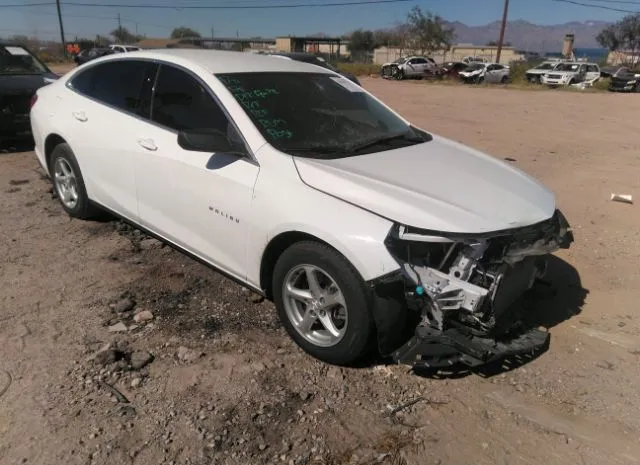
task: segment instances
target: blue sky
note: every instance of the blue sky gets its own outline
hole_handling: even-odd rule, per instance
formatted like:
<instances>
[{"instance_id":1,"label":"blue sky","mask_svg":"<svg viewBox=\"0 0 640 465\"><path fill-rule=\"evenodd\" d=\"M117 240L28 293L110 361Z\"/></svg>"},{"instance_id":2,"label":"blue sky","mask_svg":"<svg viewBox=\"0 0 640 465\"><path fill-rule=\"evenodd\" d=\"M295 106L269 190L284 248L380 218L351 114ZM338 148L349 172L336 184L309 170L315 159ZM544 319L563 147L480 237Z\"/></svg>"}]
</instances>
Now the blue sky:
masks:
<instances>
[{"instance_id":1,"label":"blue sky","mask_svg":"<svg viewBox=\"0 0 640 465\"><path fill-rule=\"evenodd\" d=\"M502 13L503 0L421 0L387 4L314 8L258 10L212 10L115 8L63 5L63 13L66 36L69 41L76 36L93 37L97 34L105 34L117 27L117 14L121 15L122 25L132 31L152 37L167 37L173 27L184 25L198 30L201 34L210 36L212 27L217 37L242 36L274 37L278 35L301 35L322 32L329 34L339 34L362 27L371 29L389 27L405 19L407 13L414 5L418 5L452 21L457 20L470 25L481 25L499 19ZM602 20L618 20L624 13L602 10L546 0L511 0L509 20L523 19L537 24L556 24L571 21ZM2 4L40 3L48 0L0 0L0 38L17 34L35 35L43 39L53 39L59 37L55 6L52 0L50 6L1 8ZM106 4L205 5L245 5L301 3L329 3L337 0L74 0L81 3Z\"/></svg>"}]
</instances>

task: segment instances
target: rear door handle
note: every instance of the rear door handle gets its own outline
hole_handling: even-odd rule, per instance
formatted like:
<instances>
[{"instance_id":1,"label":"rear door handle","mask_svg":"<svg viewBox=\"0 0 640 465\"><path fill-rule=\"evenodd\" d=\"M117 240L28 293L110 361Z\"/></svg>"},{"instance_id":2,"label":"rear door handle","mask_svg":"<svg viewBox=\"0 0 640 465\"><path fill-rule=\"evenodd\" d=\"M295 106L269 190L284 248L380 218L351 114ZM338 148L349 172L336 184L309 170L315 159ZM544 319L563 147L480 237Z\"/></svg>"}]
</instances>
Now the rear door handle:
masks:
<instances>
[{"instance_id":1,"label":"rear door handle","mask_svg":"<svg viewBox=\"0 0 640 465\"><path fill-rule=\"evenodd\" d=\"M156 151L157 147L152 139L138 139L137 143L139 145L147 150L152 151Z\"/></svg>"},{"instance_id":2,"label":"rear door handle","mask_svg":"<svg viewBox=\"0 0 640 465\"><path fill-rule=\"evenodd\" d=\"M83 112L73 112L72 114L75 119L82 122L86 122L88 119L85 113Z\"/></svg>"}]
</instances>

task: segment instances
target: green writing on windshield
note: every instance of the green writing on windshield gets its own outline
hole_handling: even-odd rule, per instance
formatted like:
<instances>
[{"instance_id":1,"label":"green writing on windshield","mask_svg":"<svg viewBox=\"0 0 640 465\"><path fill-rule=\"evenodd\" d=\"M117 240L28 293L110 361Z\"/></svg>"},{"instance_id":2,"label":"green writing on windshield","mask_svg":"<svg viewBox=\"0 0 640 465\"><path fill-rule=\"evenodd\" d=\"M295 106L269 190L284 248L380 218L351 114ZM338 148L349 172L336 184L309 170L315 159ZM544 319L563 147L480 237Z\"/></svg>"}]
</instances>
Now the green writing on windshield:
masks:
<instances>
[{"instance_id":1,"label":"green writing on windshield","mask_svg":"<svg viewBox=\"0 0 640 465\"><path fill-rule=\"evenodd\" d=\"M241 80L227 76L218 76L219 79L234 96L240 104L250 115L256 119L259 125L263 127L272 138L280 140L293 138L294 133L286 127L287 123L284 119L270 117L269 111L263 105L264 101L270 96L279 95L278 90L271 88L258 88L246 90Z\"/></svg>"}]
</instances>

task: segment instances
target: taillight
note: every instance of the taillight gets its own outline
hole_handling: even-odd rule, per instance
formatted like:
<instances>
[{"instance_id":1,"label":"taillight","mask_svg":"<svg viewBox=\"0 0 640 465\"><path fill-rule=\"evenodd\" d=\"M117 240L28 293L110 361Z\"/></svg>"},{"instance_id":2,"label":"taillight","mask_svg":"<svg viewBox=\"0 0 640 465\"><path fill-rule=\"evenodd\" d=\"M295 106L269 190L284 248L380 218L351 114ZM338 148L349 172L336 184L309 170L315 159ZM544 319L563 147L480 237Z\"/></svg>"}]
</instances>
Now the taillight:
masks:
<instances>
[{"instance_id":1,"label":"taillight","mask_svg":"<svg viewBox=\"0 0 640 465\"><path fill-rule=\"evenodd\" d=\"M38 95L35 93L34 93L30 100L30 109L33 108L33 107L38 99Z\"/></svg>"}]
</instances>

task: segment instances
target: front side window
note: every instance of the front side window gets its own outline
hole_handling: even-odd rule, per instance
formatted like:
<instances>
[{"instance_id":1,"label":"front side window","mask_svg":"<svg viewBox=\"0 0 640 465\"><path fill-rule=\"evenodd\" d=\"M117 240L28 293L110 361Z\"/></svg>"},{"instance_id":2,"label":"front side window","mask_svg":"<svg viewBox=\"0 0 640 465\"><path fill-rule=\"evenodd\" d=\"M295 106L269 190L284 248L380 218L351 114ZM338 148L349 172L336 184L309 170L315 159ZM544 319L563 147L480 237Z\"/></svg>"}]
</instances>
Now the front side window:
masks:
<instances>
[{"instance_id":1,"label":"front side window","mask_svg":"<svg viewBox=\"0 0 640 465\"><path fill-rule=\"evenodd\" d=\"M425 142L429 136L418 132L346 78L323 73L256 72L220 74L215 75L232 94L267 141L279 150L290 154L320 158L336 158L378 151Z\"/></svg>"},{"instance_id":2,"label":"front side window","mask_svg":"<svg viewBox=\"0 0 640 465\"><path fill-rule=\"evenodd\" d=\"M129 60L115 60L95 65L81 72L70 81L70 87L80 93L118 109L143 116L147 116L150 102L150 93L143 92L144 84L149 82L153 77L157 68L156 64L147 61Z\"/></svg>"},{"instance_id":3,"label":"front side window","mask_svg":"<svg viewBox=\"0 0 640 465\"><path fill-rule=\"evenodd\" d=\"M151 117L152 121L175 131L197 131L213 129L227 134L230 130L228 119L223 111L206 90L196 79L178 68L162 65L155 87L152 112Z\"/></svg>"}]
</instances>

